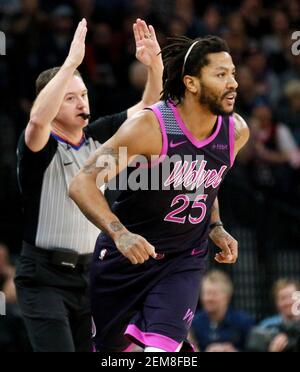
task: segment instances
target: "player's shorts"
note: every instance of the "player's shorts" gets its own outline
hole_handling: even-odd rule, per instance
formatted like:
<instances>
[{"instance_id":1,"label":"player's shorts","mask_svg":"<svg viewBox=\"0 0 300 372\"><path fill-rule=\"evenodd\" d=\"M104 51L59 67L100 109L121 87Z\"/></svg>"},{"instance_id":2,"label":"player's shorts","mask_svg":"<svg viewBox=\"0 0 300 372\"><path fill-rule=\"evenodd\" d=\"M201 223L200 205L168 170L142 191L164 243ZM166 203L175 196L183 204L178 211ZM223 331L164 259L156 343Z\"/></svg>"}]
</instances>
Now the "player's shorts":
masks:
<instances>
[{"instance_id":1,"label":"player's shorts","mask_svg":"<svg viewBox=\"0 0 300 372\"><path fill-rule=\"evenodd\" d=\"M91 297L92 311L95 328L95 334L94 341L96 350L102 352L116 352L129 350L132 344L163 349L168 352L173 352L177 350L187 337L197 306L200 290L200 281L205 269L208 250L207 242L195 249L179 254L161 255L160 260L151 258L142 265L132 265L128 259L121 255L113 245L102 244L101 237L97 240L91 271Z\"/></svg>"}]
</instances>

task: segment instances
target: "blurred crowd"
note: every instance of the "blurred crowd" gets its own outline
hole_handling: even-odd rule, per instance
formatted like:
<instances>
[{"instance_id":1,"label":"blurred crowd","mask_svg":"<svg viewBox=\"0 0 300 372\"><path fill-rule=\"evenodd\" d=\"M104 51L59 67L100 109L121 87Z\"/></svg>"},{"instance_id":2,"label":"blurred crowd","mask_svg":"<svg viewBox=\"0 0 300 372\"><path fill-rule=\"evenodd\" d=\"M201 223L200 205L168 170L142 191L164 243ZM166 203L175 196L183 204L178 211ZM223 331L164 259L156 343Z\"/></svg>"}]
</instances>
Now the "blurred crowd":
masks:
<instances>
[{"instance_id":1,"label":"blurred crowd","mask_svg":"<svg viewBox=\"0 0 300 372\"><path fill-rule=\"evenodd\" d=\"M21 215L17 189L15 152L17 140L27 123L31 106L35 96L35 79L42 70L61 65L67 54L76 24L84 16L88 21L88 31L85 60L80 69L89 89L92 118L121 111L135 103L140 99L146 80L146 69L136 61L132 26L137 17L143 18L155 27L159 41L162 47L168 43L168 36L183 35L193 38L210 34L222 36L228 42L237 70L237 79L239 84L236 111L244 117L251 129L251 140L239 158L234 172L235 180L260 200L280 201L297 213L299 209L300 191L300 56L292 54L292 33L300 28L300 0L218 0L214 1L172 0L0 0L0 30L6 34L6 56L1 56L0 67L0 238L9 244L13 251L19 251L21 238ZM283 308L291 308L291 302L286 300L287 306L280 306L283 290L300 290L296 282L280 281L275 289L275 301L280 314L277 323L268 322L250 332L254 324L252 317L229 306L233 291L232 283L220 273L212 273L204 282L201 297L203 310L196 315L193 330L193 335L200 350L238 351L265 342L267 349L278 351L288 349L290 340L289 317ZM9 305L8 313L20 321L12 281L13 271L5 245L0 244L0 291L5 292ZM27 346L21 323L12 327L7 316L6 321L0 316L0 342L8 351L19 347L17 342L11 343L9 336Z\"/></svg>"},{"instance_id":2,"label":"blurred crowd","mask_svg":"<svg viewBox=\"0 0 300 372\"><path fill-rule=\"evenodd\" d=\"M0 291L2 295L0 299L3 300L5 297L5 304L1 304L0 319L0 352L14 352L31 351L31 349L25 328L17 302L16 290L14 284L15 268L14 264L11 260L10 254L8 248L5 244L0 242ZM3 308L4 310L5 315L3 315Z\"/></svg>"},{"instance_id":3,"label":"blurred crowd","mask_svg":"<svg viewBox=\"0 0 300 372\"><path fill-rule=\"evenodd\" d=\"M235 309L232 305L232 300L234 293L234 286L229 276L225 273L219 270L214 270L207 273L203 279L200 292L200 304L203 308L197 312L192 325L191 339L198 351L205 352L239 352L243 351L256 352L300 352L300 283L295 280L283 278L278 280L274 283L270 299L274 304L276 315L265 319L256 325L255 319L246 312L239 309Z\"/></svg>"}]
</instances>

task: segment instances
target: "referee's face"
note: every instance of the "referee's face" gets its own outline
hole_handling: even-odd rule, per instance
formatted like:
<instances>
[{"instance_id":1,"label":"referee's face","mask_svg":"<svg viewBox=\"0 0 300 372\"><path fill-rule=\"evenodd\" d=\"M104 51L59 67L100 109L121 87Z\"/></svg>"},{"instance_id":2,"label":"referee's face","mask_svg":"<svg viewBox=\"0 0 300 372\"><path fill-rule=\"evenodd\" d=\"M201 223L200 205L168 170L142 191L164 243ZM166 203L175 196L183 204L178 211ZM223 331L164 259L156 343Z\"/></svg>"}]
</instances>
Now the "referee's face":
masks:
<instances>
[{"instance_id":1,"label":"referee's face","mask_svg":"<svg viewBox=\"0 0 300 372\"><path fill-rule=\"evenodd\" d=\"M60 125L64 127L72 128L76 129L85 127L88 123L88 119L84 118L82 114L90 114L89 102L88 97L88 92L86 87L82 79L77 76L73 76L67 85L66 89L66 93L64 99L57 116L56 115L55 121Z\"/></svg>"}]
</instances>

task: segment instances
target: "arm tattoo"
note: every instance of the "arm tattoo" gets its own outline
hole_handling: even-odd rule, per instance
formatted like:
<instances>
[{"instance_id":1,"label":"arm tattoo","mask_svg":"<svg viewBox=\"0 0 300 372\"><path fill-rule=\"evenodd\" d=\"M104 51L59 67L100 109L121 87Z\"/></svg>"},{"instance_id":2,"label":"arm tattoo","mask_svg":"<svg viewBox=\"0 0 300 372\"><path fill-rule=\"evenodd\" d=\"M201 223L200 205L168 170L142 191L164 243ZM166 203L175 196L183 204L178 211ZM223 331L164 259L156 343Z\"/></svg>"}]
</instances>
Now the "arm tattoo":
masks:
<instances>
[{"instance_id":1,"label":"arm tattoo","mask_svg":"<svg viewBox=\"0 0 300 372\"><path fill-rule=\"evenodd\" d=\"M119 238L118 239L118 245L120 249L126 253L136 242L138 238L137 236L129 232L124 232L126 233L121 234Z\"/></svg>"},{"instance_id":2,"label":"arm tattoo","mask_svg":"<svg viewBox=\"0 0 300 372\"><path fill-rule=\"evenodd\" d=\"M123 230L124 228L124 227L120 222L116 221L114 222L112 222L109 226L110 229L114 232L118 232Z\"/></svg>"},{"instance_id":3,"label":"arm tattoo","mask_svg":"<svg viewBox=\"0 0 300 372\"><path fill-rule=\"evenodd\" d=\"M113 161L115 165L119 166L119 153L114 150L113 148L107 147L103 147L96 151L96 152L92 158L87 161L82 171L86 174L92 174L95 169L99 172L109 168L110 163ZM96 164L101 157L101 166Z\"/></svg>"},{"instance_id":4,"label":"arm tattoo","mask_svg":"<svg viewBox=\"0 0 300 372\"><path fill-rule=\"evenodd\" d=\"M215 227L210 233L210 238L216 243L225 237L225 239L228 235L228 234L224 228L225 227L219 226L217 227Z\"/></svg>"}]
</instances>

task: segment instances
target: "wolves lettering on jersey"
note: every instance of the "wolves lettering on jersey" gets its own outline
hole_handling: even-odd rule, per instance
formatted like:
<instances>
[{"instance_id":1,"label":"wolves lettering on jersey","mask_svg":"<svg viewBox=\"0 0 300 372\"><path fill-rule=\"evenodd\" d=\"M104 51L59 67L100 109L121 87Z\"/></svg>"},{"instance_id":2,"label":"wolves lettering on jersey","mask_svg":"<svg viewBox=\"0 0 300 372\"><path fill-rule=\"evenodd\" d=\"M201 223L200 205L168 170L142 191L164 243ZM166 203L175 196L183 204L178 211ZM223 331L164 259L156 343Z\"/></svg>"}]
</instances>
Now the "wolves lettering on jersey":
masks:
<instances>
[{"instance_id":1,"label":"wolves lettering on jersey","mask_svg":"<svg viewBox=\"0 0 300 372\"><path fill-rule=\"evenodd\" d=\"M202 184L206 190L210 186L217 189L222 181L222 177L224 173L227 169L226 165L222 166L218 173L215 169L206 171L205 168L208 162L204 160L200 161L195 159L190 165L188 161L180 161L176 162L174 168L171 173L167 180L164 182L164 186L168 186L173 183L175 188L182 184L187 190L190 186L192 188L190 189L199 188ZM198 167L198 163L200 166Z\"/></svg>"},{"instance_id":2,"label":"wolves lettering on jersey","mask_svg":"<svg viewBox=\"0 0 300 372\"><path fill-rule=\"evenodd\" d=\"M160 188L134 191L129 189L123 192L113 206L113 211L129 231L141 235L156 247L156 252L179 252L198 249L206 245L208 237L208 230L212 207L222 181L233 163L233 120L227 116L219 116L212 135L204 141L199 141L194 138L183 122L176 107L170 102L160 102L150 108L156 116L160 124L163 138L163 147L160 159L160 163L154 166L156 173L150 168L145 170L149 176L149 188L154 174L158 175ZM113 245L112 241L104 233L100 239L104 245ZM128 174L128 180L134 170L129 169ZM169 158L176 159L170 163ZM165 167L168 162L169 168ZM164 169L169 169L168 173Z\"/></svg>"}]
</instances>

